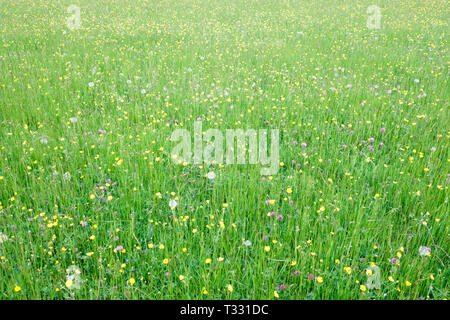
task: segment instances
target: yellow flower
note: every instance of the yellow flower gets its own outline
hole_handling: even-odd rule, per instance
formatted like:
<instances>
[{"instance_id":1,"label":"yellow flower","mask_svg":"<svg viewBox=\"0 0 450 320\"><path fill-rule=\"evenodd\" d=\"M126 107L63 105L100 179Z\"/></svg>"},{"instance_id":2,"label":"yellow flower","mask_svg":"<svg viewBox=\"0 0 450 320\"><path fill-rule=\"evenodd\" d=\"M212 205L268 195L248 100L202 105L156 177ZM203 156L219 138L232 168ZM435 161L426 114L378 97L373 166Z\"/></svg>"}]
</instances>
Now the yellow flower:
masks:
<instances>
[{"instance_id":1,"label":"yellow flower","mask_svg":"<svg viewBox=\"0 0 450 320\"><path fill-rule=\"evenodd\" d=\"M430 279L433 280L435 279L433 274L430 274Z\"/></svg>"},{"instance_id":2,"label":"yellow flower","mask_svg":"<svg viewBox=\"0 0 450 320\"><path fill-rule=\"evenodd\" d=\"M295 260L293 262L292 260L290 264L292 265L290 266L295 266L297 263Z\"/></svg>"},{"instance_id":3,"label":"yellow flower","mask_svg":"<svg viewBox=\"0 0 450 320\"><path fill-rule=\"evenodd\" d=\"M95 195L93 194L91 194L90 197L91 200L95 199Z\"/></svg>"},{"instance_id":4,"label":"yellow flower","mask_svg":"<svg viewBox=\"0 0 450 320\"><path fill-rule=\"evenodd\" d=\"M168 264L169 261L166 257L163 261L164 264Z\"/></svg>"},{"instance_id":5,"label":"yellow flower","mask_svg":"<svg viewBox=\"0 0 450 320\"><path fill-rule=\"evenodd\" d=\"M70 279L69 279L65 282L65 286L68 288L69 288L73 285L73 281Z\"/></svg>"},{"instance_id":6,"label":"yellow flower","mask_svg":"<svg viewBox=\"0 0 450 320\"><path fill-rule=\"evenodd\" d=\"M270 250L270 246L265 246L264 249L265 252L269 252Z\"/></svg>"},{"instance_id":7,"label":"yellow flower","mask_svg":"<svg viewBox=\"0 0 450 320\"><path fill-rule=\"evenodd\" d=\"M15 292L17 292L21 291L21 287L20 286L16 286L14 289Z\"/></svg>"},{"instance_id":8,"label":"yellow flower","mask_svg":"<svg viewBox=\"0 0 450 320\"><path fill-rule=\"evenodd\" d=\"M290 194L292 193L292 188L287 188L286 191L289 195Z\"/></svg>"},{"instance_id":9,"label":"yellow flower","mask_svg":"<svg viewBox=\"0 0 450 320\"><path fill-rule=\"evenodd\" d=\"M350 267L344 267L344 269L347 274L351 274L352 270Z\"/></svg>"},{"instance_id":10,"label":"yellow flower","mask_svg":"<svg viewBox=\"0 0 450 320\"><path fill-rule=\"evenodd\" d=\"M233 288L231 284L230 283L227 287L227 289L229 292L233 292Z\"/></svg>"},{"instance_id":11,"label":"yellow flower","mask_svg":"<svg viewBox=\"0 0 450 320\"><path fill-rule=\"evenodd\" d=\"M367 291L366 290L366 286L364 285L360 285L360 290L363 292Z\"/></svg>"},{"instance_id":12,"label":"yellow flower","mask_svg":"<svg viewBox=\"0 0 450 320\"><path fill-rule=\"evenodd\" d=\"M213 261L209 258L207 258L205 261L206 264L209 264Z\"/></svg>"},{"instance_id":13,"label":"yellow flower","mask_svg":"<svg viewBox=\"0 0 450 320\"><path fill-rule=\"evenodd\" d=\"M411 282L407 281L405 283L407 287L411 286Z\"/></svg>"},{"instance_id":14,"label":"yellow flower","mask_svg":"<svg viewBox=\"0 0 450 320\"><path fill-rule=\"evenodd\" d=\"M369 276L373 275L372 274L372 270L368 269L366 271L366 275Z\"/></svg>"},{"instance_id":15,"label":"yellow flower","mask_svg":"<svg viewBox=\"0 0 450 320\"><path fill-rule=\"evenodd\" d=\"M110 201L114 200L112 199L114 198L110 195L106 198Z\"/></svg>"},{"instance_id":16,"label":"yellow flower","mask_svg":"<svg viewBox=\"0 0 450 320\"><path fill-rule=\"evenodd\" d=\"M279 298L279 295L277 291L274 291L274 296L275 298Z\"/></svg>"},{"instance_id":17,"label":"yellow flower","mask_svg":"<svg viewBox=\"0 0 450 320\"><path fill-rule=\"evenodd\" d=\"M134 278L130 278L129 281L130 285L133 285L135 283L135 279Z\"/></svg>"},{"instance_id":18,"label":"yellow flower","mask_svg":"<svg viewBox=\"0 0 450 320\"><path fill-rule=\"evenodd\" d=\"M318 283L322 283L323 282L323 278L319 276L316 278L316 280Z\"/></svg>"},{"instance_id":19,"label":"yellow flower","mask_svg":"<svg viewBox=\"0 0 450 320\"><path fill-rule=\"evenodd\" d=\"M180 281L182 281L186 278L182 275L180 275L179 278Z\"/></svg>"}]
</instances>

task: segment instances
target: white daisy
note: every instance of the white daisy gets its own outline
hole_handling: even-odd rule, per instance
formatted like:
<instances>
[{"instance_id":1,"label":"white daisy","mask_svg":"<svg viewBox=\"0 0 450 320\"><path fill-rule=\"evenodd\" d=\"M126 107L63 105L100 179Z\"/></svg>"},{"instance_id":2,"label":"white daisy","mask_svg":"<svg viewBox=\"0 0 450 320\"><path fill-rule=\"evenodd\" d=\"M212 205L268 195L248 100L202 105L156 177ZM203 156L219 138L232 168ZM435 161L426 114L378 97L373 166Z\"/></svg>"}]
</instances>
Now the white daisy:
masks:
<instances>
[{"instance_id":1,"label":"white daisy","mask_svg":"<svg viewBox=\"0 0 450 320\"><path fill-rule=\"evenodd\" d=\"M420 246L419 249L419 254L422 256L427 256L431 251L431 249L425 246Z\"/></svg>"},{"instance_id":2,"label":"white daisy","mask_svg":"<svg viewBox=\"0 0 450 320\"><path fill-rule=\"evenodd\" d=\"M178 204L176 200L170 200L169 203L170 208L172 209L176 208Z\"/></svg>"},{"instance_id":3,"label":"white daisy","mask_svg":"<svg viewBox=\"0 0 450 320\"><path fill-rule=\"evenodd\" d=\"M212 171L211 171L207 173L207 178L211 180L215 178L216 176L216 174Z\"/></svg>"}]
</instances>

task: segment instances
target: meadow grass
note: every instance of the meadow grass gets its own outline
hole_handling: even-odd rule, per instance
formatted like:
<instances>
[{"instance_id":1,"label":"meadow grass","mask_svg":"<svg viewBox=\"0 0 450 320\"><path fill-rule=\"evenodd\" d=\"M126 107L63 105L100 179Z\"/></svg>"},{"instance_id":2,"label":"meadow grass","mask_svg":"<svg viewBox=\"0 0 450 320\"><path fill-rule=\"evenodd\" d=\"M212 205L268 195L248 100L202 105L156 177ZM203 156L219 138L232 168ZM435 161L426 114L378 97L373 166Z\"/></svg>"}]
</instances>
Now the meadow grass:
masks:
<instances>
[{"instance_id":1,"label":"meadow grass","mask_svg":"<svg viewBox=\"0 0 450 320\"><path fill-rule=\"evenodd\" d=\"M0 12L0 299L447 299L449 294L448 195L449 175L448 2L443 0L376 1L232 0L105 1L75 0L62 1L2 0ZM203 129L280 129L280 171L272 176L261 176L261 165L175 164L169 153L175 144L168 138L177 127L192 130L196 119L202 119ZM381 7L380 29L367 28L367 9L371 4ZM68 28L69 5L80 7L81 28ZM169 201L176 200L178 206L170 208ZM208 179L207 172L214 172L216 178Z\"/></svg>"}]
</instances>

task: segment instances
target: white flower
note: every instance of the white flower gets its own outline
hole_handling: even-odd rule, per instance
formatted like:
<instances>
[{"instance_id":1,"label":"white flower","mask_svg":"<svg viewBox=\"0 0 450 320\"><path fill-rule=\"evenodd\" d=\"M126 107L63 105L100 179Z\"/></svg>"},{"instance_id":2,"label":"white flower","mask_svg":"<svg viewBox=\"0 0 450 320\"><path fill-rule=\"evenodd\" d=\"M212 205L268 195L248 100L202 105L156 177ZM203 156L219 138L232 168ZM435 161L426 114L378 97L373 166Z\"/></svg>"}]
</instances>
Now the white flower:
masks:
<instances>
[{"instance_id":1,"label":"white flower","mask_svg":"<svg viewBox=\"0 0 450 320\"><path fill-rule=\"evenodd\" d=\"M141 91L141 94L145 94L146 92L145 88L144 90L143 88Z\"/></svg>"},{"instance_id":2,"label":"white flower","mask_svg":"<svg viewBox=\"0 0 450 320\"><path fill-rule=\"evenodd\" d=\"M67 288L72 289L80 289L81 287L82 280L81 279L81 271L78 266L74 265L72 265L65 271L67 272L66 276L66 280L65 284Z\"/></svg>"},{"instance_id":3,"label":"white flower","mask_svg":"<svg viewBox=\"0 0 450 320\"><path fill-rule=\"evenodd\" d=\"M419 249L419 254L422 256L427 256L430 252L431 254L431 249L425 246L420 246Z\"/></svg>"},{"instance_id":4,"label":"white flower","mask_svg":"<svg viewBox=\"0 0 450 320\"><path fill-rule=\"evenodd\" d=\"M0 244L8 240L8 238L4 233L3 235L0 231Z\"/></svg>"},{"instance_id":5,"label":"white flower","mask_svg":"<svg viewBox=\"0 0 450 320\"><path fill-rule=\"evenodd\" d=\"M211 171L207 173L207 178L211 180L215 178L216 176L216 174L212 171Z\"/></svg>"},{"instance_id":6,"label":"white flower","mask_svg":"<svg viewBox=\"0 0 450 320\"><path fill-rule=\"evenodd\" d=\"M88 86L91 87L95 86L94 85L94 82L89 82Z\"/></svg>"},{"instance_id":7,"label":"white flower","mask_svg":"<svg viewBox=\"0 0 450 320\"><path fill-rule=\"evenodd\" d=\"M245 242L244 240L244 245L247 246L251 246L252 244L250 240L246 240Z\"/></svg>"},{"instance_id":8,"label":"white flower","mask_svg":"<svg viewBox=\"0 0 450 320\"><path fill-rule=\"evenodd\" d=\"M415 83L419 83L420 80L419 79L415 79L414 81Z\"/></svg>"},{"instance_id":9,"label":"white flower","mask_svg":"<svg viewBox=\"0 0 450 320\"><path fill-rule=\"evenodd\" d=\"M73 118L70 118L70 122L73 123L75 123L79 120L75 117L71 117Z\"/></svg>"},{"instance_id":10,"label":"white flower","mask_svg":"<svg viewBox=\"0 0 450 320\"><path fill-rule=\"evenodd\" d=\"M47 138L44 137L40 139L41 144L47 144L48 142Z\"/></svg>"},{"instance_id":11,"label":"white flower","mask_svg":"<svg viewBox=\"0 0 450 320\"><path fill-rule=\"evenodd\" d=\"M68 172L67 172L63 174L63 180L66 181L70 181L71 177L71 174Z\"/></svg>"},{"instance_id":12,"label":"white flower","mask_svg":"<svg viewBox=\"0 0 450 320\"><path fill-rule=\"evenodd\" d=\"M178 204L176 200L170 200L169 203L170 208L172 209L176 208Z\"/></svg>"}]
</instances>

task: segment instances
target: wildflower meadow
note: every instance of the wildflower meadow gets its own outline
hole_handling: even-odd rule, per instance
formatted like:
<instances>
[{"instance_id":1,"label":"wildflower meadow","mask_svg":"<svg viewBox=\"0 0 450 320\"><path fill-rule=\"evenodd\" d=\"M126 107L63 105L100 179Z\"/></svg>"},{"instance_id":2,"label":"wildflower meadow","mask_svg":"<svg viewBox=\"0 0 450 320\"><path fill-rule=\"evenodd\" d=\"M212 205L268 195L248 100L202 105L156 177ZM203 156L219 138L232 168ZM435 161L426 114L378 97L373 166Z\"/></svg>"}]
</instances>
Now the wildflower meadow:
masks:
<instances>
[{"instance_id":1,"label":"wildflower meadow","mask_svg":"<svg viewBox=\"0 0 450 320\"><path fill-rule=\"evenodd\" d=\"M107 0L1 0L0 5L0 299L162 299L226 300L411 299L448 299L450 283L449 210L450 159L449 150L449 6L446 0L314 0Z\"/></svg>"}]
</instances>

